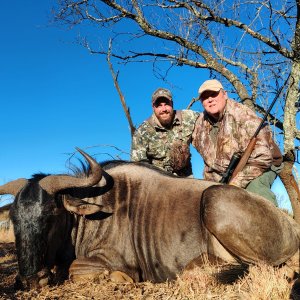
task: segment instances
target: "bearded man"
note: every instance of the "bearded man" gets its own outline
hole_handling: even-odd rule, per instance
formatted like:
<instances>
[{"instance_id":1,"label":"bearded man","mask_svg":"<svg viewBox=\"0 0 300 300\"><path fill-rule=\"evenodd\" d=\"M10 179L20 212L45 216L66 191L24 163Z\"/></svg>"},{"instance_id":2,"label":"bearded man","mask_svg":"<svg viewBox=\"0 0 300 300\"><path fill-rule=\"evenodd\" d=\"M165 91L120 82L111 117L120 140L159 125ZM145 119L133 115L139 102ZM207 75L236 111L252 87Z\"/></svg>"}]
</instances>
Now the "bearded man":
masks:
<instances>
[{"instance_id":1,"label":"bearded man","mask_svg":"<svg viewBox=\"0 0 300 300\"><path fill-rule=\"evenodd\" d=\"M190 146L195 123L199 115L198 113L191 110L173 110L173 100L171 92L167 89L159 88L152 94L152 103L153 113L151 117L142 123L136 131L132 139L131 156L131 161L143 161L154 165L170 173L184 177L192 176L192 172Z\"/></svg>"}]
</instances>

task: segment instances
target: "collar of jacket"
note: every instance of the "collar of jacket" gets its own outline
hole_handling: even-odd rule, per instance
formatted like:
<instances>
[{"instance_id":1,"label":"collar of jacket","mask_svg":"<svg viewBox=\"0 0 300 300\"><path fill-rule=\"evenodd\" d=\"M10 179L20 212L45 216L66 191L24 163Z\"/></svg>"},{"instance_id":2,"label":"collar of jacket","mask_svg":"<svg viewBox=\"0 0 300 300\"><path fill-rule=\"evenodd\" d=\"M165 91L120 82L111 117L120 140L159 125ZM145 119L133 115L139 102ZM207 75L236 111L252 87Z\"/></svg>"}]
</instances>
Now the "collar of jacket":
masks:
<instances>
[{"instance_id":1,"label":"collar of jacket","mask_svg":"<svg viewBox=\"0 0 300 300\"><path fill-rule=\"evenodd\" d=\"M151 117L147 120L151 126L155 128L155 129L162 130L169 130L162 126L161 125L154 113L153 113ZM171 129L174 126L181 125L182 123L182 115L181 111L174 110L175 114L172 125Z\"/></svg>"}]
</instances>

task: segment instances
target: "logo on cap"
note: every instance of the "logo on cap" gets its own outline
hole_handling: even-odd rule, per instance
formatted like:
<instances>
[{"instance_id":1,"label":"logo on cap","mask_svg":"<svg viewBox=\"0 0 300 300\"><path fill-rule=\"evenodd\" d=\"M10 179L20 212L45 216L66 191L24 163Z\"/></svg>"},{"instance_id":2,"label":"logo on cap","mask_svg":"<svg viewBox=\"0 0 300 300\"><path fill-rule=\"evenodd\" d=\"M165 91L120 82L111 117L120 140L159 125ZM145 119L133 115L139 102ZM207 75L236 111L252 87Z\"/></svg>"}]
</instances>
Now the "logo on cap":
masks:
<instances>
[{"instance_id":1,"label":"logo on cap","mask_svg":"<svg viewBox=\"0 0 300 300\"><path fill-rule=\"evenodd\" d=\"M152 104L154 104L158 99L162 98L166 99L171 102L172 102L172 96L171 92L167 89L162 88L158 88L152 95Z\"/></svg>"}]
</instances>

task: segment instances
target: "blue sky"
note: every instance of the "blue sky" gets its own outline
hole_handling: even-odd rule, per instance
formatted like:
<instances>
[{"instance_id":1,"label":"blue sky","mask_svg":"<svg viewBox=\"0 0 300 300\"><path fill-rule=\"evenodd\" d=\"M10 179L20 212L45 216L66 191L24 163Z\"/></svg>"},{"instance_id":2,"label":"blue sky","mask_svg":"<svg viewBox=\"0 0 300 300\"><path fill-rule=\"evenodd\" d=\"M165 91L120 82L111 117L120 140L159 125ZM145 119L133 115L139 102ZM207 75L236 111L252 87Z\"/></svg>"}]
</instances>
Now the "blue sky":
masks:
<instances>
[{"instance_id":1,"label":"blue sky","mask_svg":"<svg viewBox=\"0 0 300 300\"><path fill-rule=\"evenodd\" d=\"M76 37L82 34L79 28L70 30L51 24L51 8L55 5L55 1L17 1L3 1L0 13L1 42L0 71L0 96L2 105L0 123L1 133L0 162L0 184L22 177L30 178L32 174L39 172L60 174L67 171L67 161L76 146L80 147L96 157L100 161L109 159L113 156L120 154L122 159L129 159L130 145L130 133L126 119L105 58L98 55L92 55L84 48L76 43ZM172 85L156 78L153 73L151 64L133 64L124 66L115 65L115 70L120 70L119 83L131 112L134 124L138 125L151 114L150 96L154 90L161 86L172 90L176 109L184 109L196 95L199 85L208 78L208 72L185 67L170 72L168 80ZM198 153L192 149L194 177L201 178L203 163ZM274 187L275 193L286 197L284 189L279 182ZM196 110L203 110L199 102L192 107ZM127 153L120 153L110 146L118 147ZM71 161L76 164L76 158Z\"/></svg>"}]
</instances>

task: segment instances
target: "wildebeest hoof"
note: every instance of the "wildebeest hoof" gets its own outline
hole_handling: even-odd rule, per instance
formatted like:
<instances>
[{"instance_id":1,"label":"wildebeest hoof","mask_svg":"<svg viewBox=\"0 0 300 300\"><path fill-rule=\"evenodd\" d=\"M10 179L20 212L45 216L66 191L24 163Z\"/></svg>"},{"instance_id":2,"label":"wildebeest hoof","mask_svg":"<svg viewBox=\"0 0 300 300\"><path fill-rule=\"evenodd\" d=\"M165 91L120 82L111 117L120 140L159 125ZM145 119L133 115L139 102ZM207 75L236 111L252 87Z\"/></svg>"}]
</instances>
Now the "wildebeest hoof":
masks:
<instances>
[{"instance_id":1,"label":"wildebeest hoof","mask_svg":"<svg viewBox=\"0 0 300 300\"><path fill-rule=\"evenodd\" d=\"M85 273L83 274L70 274L70 276L69 277L72 282L79 282L88 280L91 281L95 279L97 277L98 273Z\"/></svg>"},{"instance_id":2,"label":"wildebeest hoof","mask_svg":"<svg viewBox=\"0 0 300 300\"><path fill-rule=\"evenodd\" d=\"M132 283L134 282L132 278L125 273L120 271L115 271L111 273L110 276L111 281L118 283Z\"/></svg>"},{"instance_id":3,"label":"wildebeest hoof","mask_svg":"<svg viewBox=\"0 0 300 300\"><path fill-rule=\"evenodd\" d=\"M42 287L46 286L49 282L49 278L43 278L39 280L39 286Z\"/></svg>"},{"instance_id":4,"label":"wildebeest hoof","mask_svg":"<svg viewBox=\"0 0 300 300\"><path fill-rule=\"evenodd\" d=\"M74 282L82 281L87 280L93 280L101 276L107 277L109 273L107 269L103 268L101 262L96 258L80 258L75 260L74 260L69 269L69 278Z\"/></svg>"}]
</instances>

